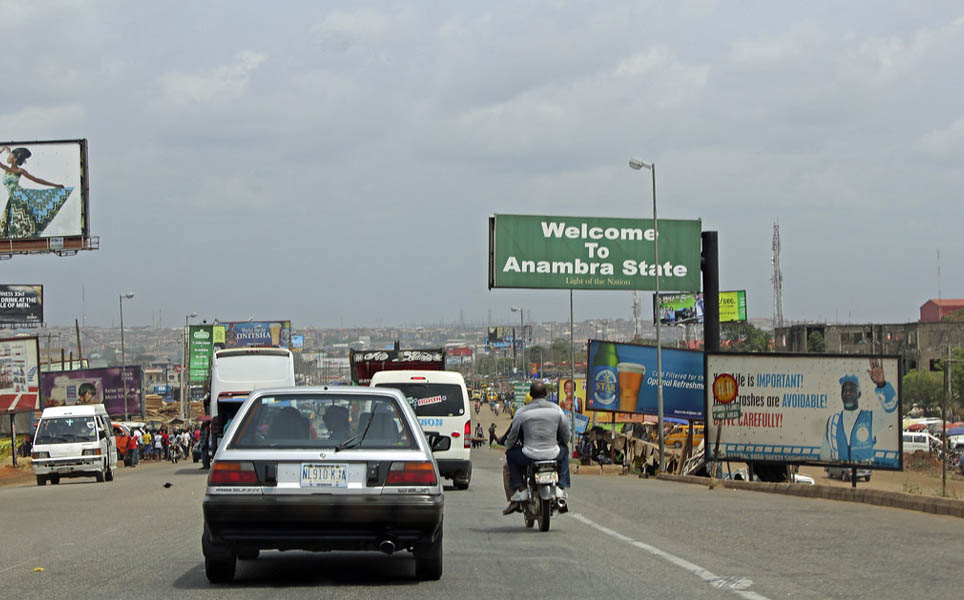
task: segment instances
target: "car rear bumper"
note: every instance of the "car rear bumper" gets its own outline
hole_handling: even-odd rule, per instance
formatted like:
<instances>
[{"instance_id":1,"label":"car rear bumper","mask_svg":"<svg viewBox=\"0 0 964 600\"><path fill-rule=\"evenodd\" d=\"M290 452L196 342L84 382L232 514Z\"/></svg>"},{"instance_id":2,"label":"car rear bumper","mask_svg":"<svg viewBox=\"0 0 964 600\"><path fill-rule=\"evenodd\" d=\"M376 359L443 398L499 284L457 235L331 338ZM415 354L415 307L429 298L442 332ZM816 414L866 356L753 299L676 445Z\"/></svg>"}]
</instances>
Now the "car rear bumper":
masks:
<instances>
[{"instance_id":1,"label":"car rear bumper","mask_svg":"<svg viewBox=\"0 0 964 600\"><path fill-rule=\"evenodd\" d=\"M441 534L444 501L442 495L382 496L353 497L312 495L279 497L206 496L203 502L204 521L212 544L225 547L294 550L377 550L381 542L390 539L398 550L433 541Z\"/></svg>"},{"instance_id":2,"label":"car rear bumper","mask_svg":"<svg viewBox=\"0 0 964 600\"><path fill-rule=\"evenodd\" d=\"M467 479L471 477L472 469L472 465L470 460L452 459L437 459L438 466L440 475L444 478L454 478Z\"/></svg>"}]
</instances>

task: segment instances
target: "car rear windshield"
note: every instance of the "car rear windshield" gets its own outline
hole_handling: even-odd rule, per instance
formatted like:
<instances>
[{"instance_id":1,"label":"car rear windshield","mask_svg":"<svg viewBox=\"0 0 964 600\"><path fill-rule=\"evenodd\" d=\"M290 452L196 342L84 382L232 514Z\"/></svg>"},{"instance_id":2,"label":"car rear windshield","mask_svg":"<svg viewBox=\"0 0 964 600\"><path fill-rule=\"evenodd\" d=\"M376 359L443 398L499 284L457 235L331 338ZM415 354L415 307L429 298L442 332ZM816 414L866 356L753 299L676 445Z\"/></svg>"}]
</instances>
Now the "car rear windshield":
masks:
<instances>
[{"instance_id":1,"label":"car rear windshield","mask_svg":"<svg viewBox=\"0 0 964 600\"><path fill-rule=\"evenodd\" d=\"M275 448L329 448L341 445L346 448L375 449L410 449L417 448L414 436L401 415L401 407L391 398L386 396L347 394L329 394L319 395L299 394L295 395L263 396L255 400L243 415L229 447L244 449Z\"/></svg>"},{"instance_id":2,"label":"car rear windshield","mask_svg":"<svg viewBox=\"0 0 964 600\"><path fill-rule=\"evenodd\" d=\"M409 383L390 383L380 384L376 387L388 387L399 389L406 397L418 416L460 416L465 414L465 404L462 394L462 387L456 384L420 383Z\"/></svg>"},{"instance_id":3,"label":"car rear windshield","mask_svg":"<svg viewBox=\"0 0 964 600\"><path fill-rule=\"evenodd\" d=\"M94 441L97 439L95 418L91 417L55 417L42 419L37 431L34 444L70 443Z\"/></svg>"}]
</instances>

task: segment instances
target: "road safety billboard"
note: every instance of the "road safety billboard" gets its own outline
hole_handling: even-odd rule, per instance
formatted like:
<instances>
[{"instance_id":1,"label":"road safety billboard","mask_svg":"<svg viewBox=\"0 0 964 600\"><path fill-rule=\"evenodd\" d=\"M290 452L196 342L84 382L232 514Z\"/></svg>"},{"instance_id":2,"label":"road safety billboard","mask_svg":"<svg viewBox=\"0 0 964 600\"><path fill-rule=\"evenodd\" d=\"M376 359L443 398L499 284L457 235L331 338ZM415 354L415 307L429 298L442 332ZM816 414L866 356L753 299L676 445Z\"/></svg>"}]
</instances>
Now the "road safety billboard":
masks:
<instances>
[{"instance_id":1,"label":"road safety billboard","mask_svg":"<svg viewBox=\"0 0 964 600\"><path fill-rule=\"evenodd\" d=\"M188 382L193 383L203 382L210 379L211 361L213 354L214 342L213 325L190 325L189 330L189 361Z\"/></svg>"},{"instance_id":2,"label":"road safety billboard","mask_svg":"<svg viewBox=\"0 0 964 600\"><path fill-rule=\"evenodd\" d=\"M660 294L658 303L654 310L654 314L658 316L662 325L677 325L689 323L699 324L703 323L704 298L702 293L688 293L684 294ZM719 322L743 322L747 320L746 295L745 290L719 292Z\"/></svg>"},{"instance_id":3,"label":"road safety billboard","mask_svg":"<svg viewBox=\"0 0 964 600\"><path fill-rule=\"evenodd\" d=\"M595 411L658 414L657 348L653 346L590 340L588 361L589 373L586 408ZM703 353L696 351L662 348L662 371L664 416L682 419L700 420L704 418L703 398L704 394Z\"/></svg>"},{"instance_id":4,"label":"road safety billboard","mask_svg":"<svg viewBox=\"0 0 964 600\"><path fill-rule=\"evenodd\" d=\"M705 403L708 414L723 404L739 406L740 417L707 421L707 458L711 457L717 428L721 426L720 458L725 460L764 461L865 467L898 470L902 469L901 404L901 373L899 356L749 354L706 354L705 361L706 390Z\"/></svg>"},{"instance_id":5,"label":"road safety billboard","mask_svg":"<svg viewBox=\"0 0 964 600\"><path fill-rule=\"evenodd\" d=\"M0 175L3 185L4 204L0 220L0 252L41 252L87 248L84 239L88 237L88 181L86 140L17 142L0 142Z\"/></svg>"},{"instance_id":6,"label":"road safety billboard","mask_svg":"<svg viewBox=\"0 0 964 600\"><path fill-rule=\"evenodd\" d=\"M0 412L11 413L33 411L41 408L40 395L39 350L37 337L0 339Z\"/></svg>"},{"instance_id":7,"label":"road safety billboard","mask_svg":"<svg viewBox=\"0 0 964 600\"><path fill-rule=\"evenodd\" d=\"M9 328L16 329L41 327L44 321L43 304L43 285L10 285L0 284L0 328Z\"/></svg>"},{"instance_id":8,"label":"road safety billboard","mask_svg":"<svg viewBox=\"0 0 964 600\"><path fill-rule=\"evenodd\" d=\"M75 370L66 372L42 373L42 385L44 397L44 407L89 404L104 404L109 416L125 416L124 402L126 385L127 415L141 415L143 406L142 371L141 366L125 366L122 384L120 367Z\"/></svg>"},{"instance_id":9,"label":"road safety billboard","mask_svg":"<svg viewBox=\"0 0 964 600\"><path fill-rule=\"evenodd\" d=\"M490 218L489 259L489 288L525 288L623 290L654 290L658 272L661 290L698 291L700 287L701 222L697 220L659 220L659 265L655 260L655 232L652 219L515 215L496 215Z\"/></svg>"}]
</instances>

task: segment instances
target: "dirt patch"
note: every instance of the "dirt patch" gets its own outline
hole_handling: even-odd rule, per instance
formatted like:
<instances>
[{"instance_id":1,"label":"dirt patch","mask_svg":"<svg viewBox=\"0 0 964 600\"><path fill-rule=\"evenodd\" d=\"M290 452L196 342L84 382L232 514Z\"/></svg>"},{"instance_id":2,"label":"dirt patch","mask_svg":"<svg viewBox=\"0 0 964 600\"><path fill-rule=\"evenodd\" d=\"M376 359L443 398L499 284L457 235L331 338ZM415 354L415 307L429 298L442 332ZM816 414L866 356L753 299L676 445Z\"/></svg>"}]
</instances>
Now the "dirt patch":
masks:
<instances>
[{"instance_id":1,"label":"dirt patch","mask_svg":"<svg viewBox=\"0 0 964 600\"><path fill-rule=\"evenodd\" d=\"M8 457L2 461L0 468L0 487L11 485L23 485L35 482L35 476L30 463L29 459L18 458L18 467L13 467L10 457Z\"/></svg>"},{"instance_id":2,"label":"dirt patch","mask_svg":"<svg viewBox=\"0 0 964 600\"><path fill-rule=\"evenodd\" d=\"M873 470L869 482L858 481L857 487L878 490L941 497L941 465L939 460L932 456L920 456L904 455L904 471L893 471ZM949 465L947 472L946 491L947 498L964 500L964 478L959 469L952 471ZM823 467L804 466L800 468L801 473L813 477L818 485L825 485L850 488L851 482L828 478Z\"/></svg>"}]
</instances>

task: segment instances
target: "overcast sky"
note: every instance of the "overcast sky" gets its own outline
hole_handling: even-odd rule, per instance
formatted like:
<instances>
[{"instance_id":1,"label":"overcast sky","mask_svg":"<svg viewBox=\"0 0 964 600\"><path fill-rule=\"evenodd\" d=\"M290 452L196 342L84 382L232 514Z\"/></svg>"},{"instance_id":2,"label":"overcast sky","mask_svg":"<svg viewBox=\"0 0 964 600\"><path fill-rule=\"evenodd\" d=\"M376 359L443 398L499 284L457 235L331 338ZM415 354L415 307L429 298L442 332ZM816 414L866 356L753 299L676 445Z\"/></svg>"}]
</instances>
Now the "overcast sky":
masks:
<instances>
[{"instance_id":1,"label":"overcast sky","mask_svg":"<svg viewBox=\"0 0 964 600\"><path fill-rule=\"evenodd\" d=\"M776 220L780 220L786 319L898 323L915 320L928 297L962 297L964 157L964 5L958 2L487 2L481 3L249 2L113 2L0 1L0 36L4 41L0 140L87 139L89 144L91 233L100 236L101 250L72 257L22 256L0 263L3 283L44 283L47 323L111 325L118 321L118 294L131 289L137 296L124 304L125 324L176 326L192 310L211 320L291 319L294 326L339 327L470 321L514 324L510 305L523 305L539 320L568 320L567 291L487 290L487 217L494 213L637 217L652 216L649 174L628 168L630 155L656 163L660 218L702 219L704 230L719 231L722 289L746 289L751 318L772 316L771 241ZM575 318L631 318L631 292L575 292Z\"/></svg>"}]
</instances>

